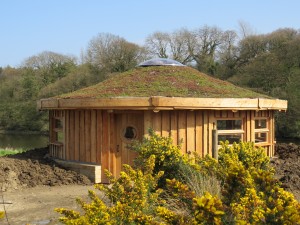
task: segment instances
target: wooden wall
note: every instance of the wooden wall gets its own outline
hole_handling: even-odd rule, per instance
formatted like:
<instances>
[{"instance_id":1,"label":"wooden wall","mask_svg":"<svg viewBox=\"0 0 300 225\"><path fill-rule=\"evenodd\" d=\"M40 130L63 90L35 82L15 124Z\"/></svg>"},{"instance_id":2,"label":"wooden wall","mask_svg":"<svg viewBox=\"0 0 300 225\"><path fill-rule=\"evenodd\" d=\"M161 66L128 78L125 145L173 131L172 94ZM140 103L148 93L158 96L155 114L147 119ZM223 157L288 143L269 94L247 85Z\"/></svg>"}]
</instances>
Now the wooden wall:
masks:
<instances>
[{"instance_id":1,"label":"wooden wall","mask_svg":"<svg viewBox=\"0 0 300 225\"><path fill-rule=\"evenodd\" d=\"M255 135L254 131L256 118L266 118L268 122L269 134L267 143L259 144L255 144L265 148L268 155L273 157L274 151L274 122L273 111L238 111L234 112L230 110L225 110L221 111L215 110L179 110L175 111L161 111L157 112L149 111L144 112L145 123L144 126L144 133L147 134L150 127L159 135L172 137L174 144L181 145L182 153L186 153L197 152L200 156L204 156L207 154L212 155L212 130L218 119L242 119L242 127L244 131L243 136L243 141L255 142Z\"/></svg>"},{"instance_id":2,"label":"wooden wall","mask_svg":"<svg viewBox=\"0 0 300 225\"><path fill-rule=\"evenodd\" d=\"M114 154L110 154L114 151L114 145L115 138L113 137L114 119L113 114L109 113L105 110L65 110L63 115L64 127L64 140L63 147L58 151L55 146L59 143L50 143L50 152L53 156L64 160L77 161L101 165L102 171L102 179L104 183L107 179L104 175L104 169L111 170L113 158ZM58 111L52 111L52 115Z\"/></svg>"},{"instance_id":3,"label":"wooden wall","mask_svg":"<svg viewBox=\"0 0 300 225\"><path fill-rule=\"evenodd\" d=\"M50 154L60 159L72 161L77 161L101 165L102 171L102 182L107 182L104 173L104 168L115 172L116 162L116 143L117 133L121 133L115 131L115 114L106 110L54 110L50 111ZM201 157L207 154L212 155L212 131L214 123L219 119L229 119L240 118L243 122L243 141L255 141L254 129L255 123L255 118L268 118L269 128L268 143L258 144L264 147L268 155L272 156L274 152L274 122L273 111L240 111L234 112L230 110L223 111L207 110L166 110L157 112L149 111L144 111L143 115L144 121L144 135L148 135L148 129L151 128L158 134L164 136L170 136L173 140L175 144L181 145L182 153L188 153L197 152ZM54 126L53 118L60 118L63 122L63 131L64 135L63 142L57 142L53 141L54 132L52 132Z\"/></svg>"}]
</instances>

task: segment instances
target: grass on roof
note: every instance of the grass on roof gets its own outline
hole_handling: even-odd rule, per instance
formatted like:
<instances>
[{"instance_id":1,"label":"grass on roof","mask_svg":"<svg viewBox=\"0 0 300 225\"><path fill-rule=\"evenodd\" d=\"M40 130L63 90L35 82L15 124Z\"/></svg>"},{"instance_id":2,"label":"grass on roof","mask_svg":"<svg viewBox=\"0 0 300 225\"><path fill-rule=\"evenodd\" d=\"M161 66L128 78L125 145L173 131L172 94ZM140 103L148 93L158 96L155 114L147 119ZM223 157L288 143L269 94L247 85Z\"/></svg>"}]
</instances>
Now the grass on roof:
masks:
<instances>
[{"instance_id":1,"label":"grass on roof","mask_svg":"<svg viewBox=\"0 0 300 225\"><path fill-rule=\"evenodd\" d=\"M92 98L115 97L144 97L155 96L178 97L196 97L203 98L207 97L216 98L246 98L269 97L234 85L228 82L213 78L194 69L189 67L163 66L152 66L150 67L138 67L126 72L114 75L106 80L95 85L69 93L57 96L59 98Z\"/></svg>"}]
</instances>

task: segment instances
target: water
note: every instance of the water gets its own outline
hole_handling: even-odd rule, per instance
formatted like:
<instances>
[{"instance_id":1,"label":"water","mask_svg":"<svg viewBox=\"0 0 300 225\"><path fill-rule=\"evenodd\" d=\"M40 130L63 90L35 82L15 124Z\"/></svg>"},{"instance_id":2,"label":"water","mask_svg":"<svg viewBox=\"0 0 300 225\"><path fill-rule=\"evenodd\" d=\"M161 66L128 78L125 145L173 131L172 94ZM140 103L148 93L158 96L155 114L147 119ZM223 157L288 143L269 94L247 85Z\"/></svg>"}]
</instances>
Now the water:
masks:
<instances>
[{"instance_id":1,"label":"water","mask_svg":"<svg viewBox=\"0 0 300 225\"><path fill-rule=\"evenodd\" d=\"M28 150L30 149L37 148L46 147L48 143L48 136L37 134L0 134L0 148L19 148Z\"/></svg>"}]
</instances>

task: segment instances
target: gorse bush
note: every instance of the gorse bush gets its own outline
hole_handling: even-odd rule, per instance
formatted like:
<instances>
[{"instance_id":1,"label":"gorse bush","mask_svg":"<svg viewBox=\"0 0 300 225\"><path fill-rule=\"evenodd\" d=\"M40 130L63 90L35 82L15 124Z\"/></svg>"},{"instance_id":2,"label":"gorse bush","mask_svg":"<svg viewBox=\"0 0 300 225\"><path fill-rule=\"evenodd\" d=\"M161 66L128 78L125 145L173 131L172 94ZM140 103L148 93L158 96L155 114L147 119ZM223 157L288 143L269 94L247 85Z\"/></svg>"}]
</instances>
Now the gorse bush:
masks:
<instances>
[{"instance_id":1,"label":"gorse bush","mask_svg":"<svg viewBox=\"0 0 300 225\"><path fill-rule=\"evenodd\" d=\"M164 174L159 181L160 187L165 186L165 181L169 178L173 178L178 176L178 170L181 163L182 165L186 161L180 152L180 147L173 145L172 139L159 136L152 131L154 130L149 130L149 138L144 138L143 142L139 143L139 141L132 145L132 149L138 153L138 157L135 160L135 165L139 168L143 168L147 160L153 155L155 156L155 162L153 170L153 173L157 173L160 171L164 171Z\"/></svg>"},{"instance_id":2,"label":"gorse bush","mask_svg":"<svg viewBox=\"0 0 300 225\"><path fill-rule=\"evenodd\" d=\"M90 201L86 202L80 199L76 200L83 210L83 213L65 209L55 209L64 216L59 219L63 224L131 224L204 224L208 225L229 224L300 224L300 204L295 200L293 195L280 187L280 183L273 177L274 172L269 163L269 159L261 148L255 148L252 143L240 143L230 146L226 143L222 143L219 153L219 159L216 160L208 156L201 158L197 156L193 158L181 155L179 146L173 146L171 138L161 137L151 132L148 138L141 143L136 144L132 147L139 153L134 169L128 165L123 165L123 170L118 178L114 178L108 171L107 174L111 185L95 185L95 188L101 191L105 197L92 191L89 192Z\"/></svg>"}]
</instances>

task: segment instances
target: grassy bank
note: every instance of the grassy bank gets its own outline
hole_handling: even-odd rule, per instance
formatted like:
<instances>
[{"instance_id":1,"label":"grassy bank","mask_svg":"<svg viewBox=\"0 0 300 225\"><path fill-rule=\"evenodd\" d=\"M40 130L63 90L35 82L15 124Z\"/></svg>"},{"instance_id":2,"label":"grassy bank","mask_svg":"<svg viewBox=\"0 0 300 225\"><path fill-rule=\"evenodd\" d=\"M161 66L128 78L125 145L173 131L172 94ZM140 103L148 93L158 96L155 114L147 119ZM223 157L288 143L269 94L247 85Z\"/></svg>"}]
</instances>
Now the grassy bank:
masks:
<instances>
[{"instance_id":1,"label":"grassy bank","mask_svg":"<svg viewBox=\"0 0 300 225\"><path fill-rule=\"evenodd\" d=\"M3 156L7 155L11 155L19 153L26 151L26 150L21 148L13 149L15 148L11 148L5 147L7 148L0 148L0 157Z\"/></svg>"}]
</instances>

